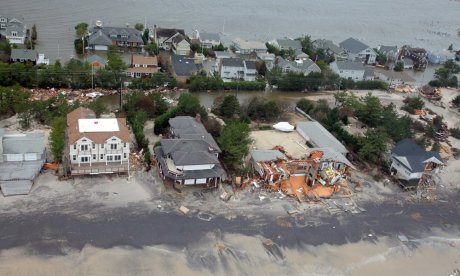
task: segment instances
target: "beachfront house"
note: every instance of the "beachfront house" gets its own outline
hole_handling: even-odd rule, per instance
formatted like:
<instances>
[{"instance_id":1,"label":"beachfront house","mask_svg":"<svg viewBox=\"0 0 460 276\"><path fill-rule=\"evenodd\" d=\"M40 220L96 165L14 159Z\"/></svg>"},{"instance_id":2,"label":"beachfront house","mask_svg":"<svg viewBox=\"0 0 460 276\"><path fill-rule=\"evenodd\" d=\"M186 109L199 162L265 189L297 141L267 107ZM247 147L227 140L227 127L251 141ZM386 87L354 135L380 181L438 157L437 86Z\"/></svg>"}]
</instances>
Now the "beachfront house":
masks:
<instances>
[{"instance_id":1,"label":"beachfront house","mask_svg":"<svg viewBox=\"0 0 460 276\"><path fill-rule=\"evenodd\" d=\"M5 37L10 44L24 44L27 38L27 26L23 18L4 15L0 15L0 37Z\"/></svg>"},{"instance_id":2,"label":"beachfront house","mask_svg":"<svg viewBox=\"0 0 460 276\"><path fill-rule=\"evenodd\" d=\"M417 186L424 177L432 173L438 173L444 164L443 160L437 151L425 151L413 141L406 138L396 144L391 153L391 163L390 170L391 174L401 181L402 187L409 188Z\"/></svg>"},{"instance_id":3,"label":"beachfront house","mask_svg":"<svg viewBox=\"0 0 460 276\"><path fill-rule=\"evenodd\" d=\"M267 49L266 44L260 41L254 41L246 40L241 38L237 38L233 40L232 45L237 53L241 54L262 53L267 53Z\"/></svg>"},{"instance_id":4,"label":"beachfront house","mask_svg":"<svg viewBox=\"0 0 460 276\"><path fill-rule=\"evenodd\" d=\"M358 60L366 64L375 64L376 60L377 54L372 48L358 40L353 38L349 38L338 44L343 49L344 49L348 56L347 60L354 61Z\"/></svg>"},{"instance_id":5,"label":"beachfront house","mask_svg":"<svg viewBox=\"0 0 460 276\"><path fill-rule=\"evenodd\" d=\"M206 130L201 122L199 115L197 117L181 116L169 119L170 128L169 139L161 139L161 145L154 148L156 162L159 172L166 184L169 183L178 188L189 185L204 185L208 187L217 187L225 173L218 159L221 150L211 135Z\"/></svg>"},{"instance_id":6,"label":"beachfront house","mask_svg":"<svg viewBox=\"0 0 460 276\"><path fill-rule=\"evenodd\" d=\"M26 133L6 133L5 130L0 128L0 188L4 196L28 194L45 161L45 152L44 133L40 132Z\"/></svg>"},{"instance_id":7,"label":"beachfront house","mask_svg":"<svg viewBox=\"0 0 460 276\"><path fill-rule=\"evenodd\" d=\"M67 115L67 132L68 158L72 175L96 174L119 173L129 173L129 160L131 137L131 133L129 129L125 118L96 118L96 114L91 110L81 107L71 112Z\"/></svg>"},{"instance_id":8,"label":"beachfront house","mask_svg":"<svg viewBox=\"0 0 460 276\"><path fill-rule=\"evenodd\" d=\"M141 32L134 28L124 27L105 27L101 25L97 25L90 29L88 39L88 47L94 50L107 51L110 45L115 45L120 47L135 48L142 48L144 45Z\"/></svg>"},{"instance_id":9,"label":"beachfront house","mask_svg":"<svg viewBox=\"0 0 460 276\"><path fill-rule=\"evenodd\" d=\"M38 54L36 50L26 49L12 49L11 51L10 62L16 63L14 62L29 63L36 64L37 62Z\"/></svg>"},{"instance_id":10,"label":"beachfront house","mask_svg":"<svg viewBox=\"0 0 460 276\"><path fill-rule=\"evenodd\" d=\"M321 70L317 64L310 59L302 59L293 61L289 61L282 58L283 57L278 57L278 63L277 65L282 68L283 72L287 73L290 72L301 73L305 75L305 76L313 72L321 73Z\"/></svg>"},{"instance_id":11,"label":"beachfront house","mask_svg":"<svg viewBox=\"0 0 460 276\"><path fill-rule=\"evenodd\" d=\"M128 71L128 75L133 78L150 77L150 76L158 71L158 63L157 58L156 56L152 56L136 55L133 54L131 57L131 64L127 71Z\"/></svg>"},{"instance_id":12,"label":"beachfront house","mask_svg":"<svg viewBox=\"0 0 460 276\"><path fill-rule=\"evenodd\" d=\"M165 43L171 46L171 49L174 54L178 55L189 56L191 51L190 47L191 43L188 37L177 32L174 36L164 41L164 43Z\"/></svg>"},{"instance_id":13,"label":"beachfront house","mask_svg":"<svg viewBox=\"0 0 460 276\"><path fill-rule=\"evenodd\" d=\"M391 70L387 70L380 68L375 68L375 73L378 79L392 86L403 84L415 85L415 79L408 75L404 72L398 72Z\"/></svg>"},{"instance_id":14,"label":"beachfront house","mask_svg":"<svg viewBox=\"0 0 460 276\"><path fill-rule=\"evenodd\" d=\"M331 63L330 62L330 67L333 72L337 74L341 77L347 79L351 79L355 81L360 81L365 79L365 74L366 68L362 62L358 61L351 61L345 60L347 61L335 61Z\"/></svg>"},{"instance_id":15,"label":"beachfront house","mask_svg":"<svg viewBox=\"0 0 460 276\"><path fill-rule=\"evenodd\" d=\"M405 68L407 67L407 69L411 68L418 70L424 70L426 67L428 63L428 58L427 60L428 55L427 51L423 48L414 48L407 45L406 45L401 48L401 49L399 53L399 60L403 60Z\"/></svg>"}]
</instances>

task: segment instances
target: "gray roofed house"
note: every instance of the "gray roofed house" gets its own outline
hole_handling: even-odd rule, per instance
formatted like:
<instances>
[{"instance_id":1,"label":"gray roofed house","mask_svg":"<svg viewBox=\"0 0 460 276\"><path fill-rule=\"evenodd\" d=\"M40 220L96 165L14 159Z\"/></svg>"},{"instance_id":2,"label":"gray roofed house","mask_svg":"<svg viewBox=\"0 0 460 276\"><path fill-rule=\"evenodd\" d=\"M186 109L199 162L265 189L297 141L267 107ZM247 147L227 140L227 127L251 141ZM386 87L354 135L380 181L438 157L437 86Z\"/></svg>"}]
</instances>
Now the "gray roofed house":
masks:
<instances>
[{"instance_id":1,"label":"gray roofed house","mask_svg":"<svg viewBox=\"0 0 460 276\"><path fill-rule=\"evenodd\" d=\"M365 80L374 80L375 76L374 73L375 73L374 71L374 67L369 66L365 66L364 79Z\"/></svg>"},{"instance_id":2,"label":"gray roofed house","mask_svg":"<svg viewBox=\"0 0 460 276\"><path fill-rule=\"evenodd\" d=\"M354 169L356 169L356 168L344 155L337 151L333 148L329 147L324 147L326 148L312 148L311 147L310 152L315 151L322 151L323 155L321 156L320 161L325 162L332 162L330 161L338 162L342 163Z\"/></svg>"},{"instance_id":3,"label":"gray roofed house","mask_svg":"<svg viewBox=\"0 0 460 276\"><path fill-rule=\"evenodd\" d=\"M362 62L358 61L352 61L346 60L344 61L335 61L331 63L330 62L330 67L333 72L339 75L343 78L347 79L351 79L357 81L364 80L365 78L366 68Z\"/></svg>"},{"instance_id":4,"label":"gray roofed house","mask_svg":"<svg viewBox=\"0 0 460 276\"><path fill-rule=\"evenodd\" d=\"M387 58L387 59L391 61L395 61L397 58L399 53L398 48L397 46L388 46L380 45L378 49L380 53L384 54Z\"/></svg>"},{"instance_id":5,"label":"gray roofed house","mask_svg":"<svg viewBox=\"0 0 460 276\"><path fill-rule=\"evenodd\" d=\"M413 141L406 138L397 143L393 149L391 155L392 163L389 170L399 179L402 180L402 185L405 187L409 187L417 185L425 173L439 172L439 169L443 166L444 162L438 152L434 151L425 151Z\"/></svg>"},{"instance_id":6,"label":"gray roofed house","mask_svg":"<svg viewBox=\"0 0 460 276\"><path fill-rule=\"evenodd\" d=\"M45 157L44 134L40 133L12 134L5 134L4 130L0 128L0 187L4 196L24 194L28 194L33 184L35 178L38 174L43 166Z\"/></svg>"},{"instance_id":7,"label":"gray roofed house","mask_svg":"<svg viewBox=\"0 0 460 276\"><path fill-rule=\"evenodd\" d=\"M245 60L244 63L246 68L249 69L256 70L256 65L255 61L251 61Z\"/></svg>"},{"instance_id":8,"label":"gray roofed house","mask_svg":"<svg viewBox=\"0 0 460 276\"><path fill-rule=\"evenodd\" d=\"M95 55L92 55L87 58L86 57L86 62L90 63L88 64L94 64L92 63L103 65L100 67L103 67L107 65L108 63L107 59L104 58L98 55L94 54Z\"/></svg>"},{"instance_id":9,"label":"gray roofed house","mask_svg":"<svg viewBox=\"0 0 460 276\"><path fill-rule=\"evenodd\" d=\"M175 78L179 81L185 82L187 78L194 74L203 68L200 64L195 64L195 60L192 58L188 58L185 56L175 55L171 55L171 61L173 70L173 74Z\"/></svg>"},{"instance_id":10,"label":"gray roofed house","mask_svg":"<svg viewBox=\"0 0 460 276\"><path fill-rule=\"evenodd\" d=\"M24 22L24 18L12 16L0 15L0 36L4 36L8 41L9 43L14 44L24 44L27 36L27 26Z\"/></svg>"},{"instance_id":11,"label":"gray roofed house","mask_svg":"<svg viewBox=\"0 0 460 276\"><path fill-rule=\"evenodd\" d=\"M232 56L230 52L226 51L214 51L216 58L217 59L231 58Z\"/></svg>"},{"instance_id":12,"label":"gray roofed house","mask_svg":"<svg viewBox=\"0 0 460 276\"><path fill-rule=\"evenodd\" d=\"M220 35L217 33L210 33L202 31L198 33L200 45L204 48L211 48L214 46L218 46L221 42Z\"/></svg>"},{"instance_id":13,"label":"gray roofed house","mask_svg":"<svg viewBox=\"0 0 460 276\"><path fill-rule=\"evenodd\" d=\"M10 60L13 62L29 62L36 63L38 56L38 54L36 50L26 49L12 49L11 51L11 55Z\"/></svg>"},{"instance_id":14,"label":"gray roofed house","mask_svg":"<svg viewBox=\"0 0 460 276\"><path fill-rule=\"evenodd\" d=\"M374 64L376 60L377 54L374 50L367 45L360 41L356 39L352 38L349 38L339 43L339 46L347 52L348 56L348 60L355 61L355 60L359 60L364 61L365 64Z\"/></svg>"},{"instance_id":15,"label":"gray roofed house","mask_svg":"<svg viewBox=\"0 0 460 276\"><path fill-rule=\"evenodd\" d=\"M221 151L217 144L198 119L187 116L178 116L169 120L170 123L171 139L161 139L161 145L154 149L157 162L161 174L164 180L168 179L174 185L190 185L201 184L209 186L216 186L221 180L225 173L218 159L219 154Z\"/></svg>"},{"instance_id":16,"label":"gray roofed house","mask_svg":"<svg viewBox=\"0 0 460 276\"><path fill-rule=\"evenodd\" d=\"M297 124L296 129L298 133L308 141L312 143L315 147L324 148L332 148L345 156L348 152L348 151L343 144L338 141L333 135L318 122L314 121L308 121L306 122L301 122Z\"/></svg>"},{"instance_id":17,"label":"gray roofed house","mask_svg":"<svg viewBox=\"0 0 460 276\"><path fill-rule=\"evenodd\" d=\"M108 46L113 45L124 47L131 47L135 48L139 47L143 47L144 43L142 37L142 33L135 28L121 27L103 27L95 26L90 30L90 34L88 38L88 46L95 50L108 50Z\"/></svg>"},{"instance_id":18,"label":"gray roofed house","mask_svg":"<svg viewBox=\"0 0 460 276\"><path fill-rule=\"evenodd\" d=\"M347 58L347 55L345 51L330 40L322 39L318 39L313 42L314 47L317 49L321 49L325 51L328 55L336 57L336 58L345 59Z\"/></svg>"},{"instance_id":19,"label":"gray roofed house","mask_svg":"<svg viewBox=\"0 0 460 276\"><path fill-rule=\"evenodd\" d=\"M243 60L239 58L227 58L222 60L222 66L231 67L243 67Z\"/></svg>"},{"instance_id":20,"label":"gray roofed house","mask_svg":"<svg viewBox=\"0 0 460 276\"><path fill-rule=\"evenodd\" d=\"M278 63L277 65L281 67L284 73L285 72L291 72L302 73L305 75L307 75L313 72L318 72L320 74L321 70L317 64L310 59L299 60L291 61L286 60L280 57L278 59Z\"/></svg>"},{"instance_id":21,"label":"gray roofed house","mask_svg":"<svg viewBox=\"0 0 460 276\"><path fill-rule=\"evenodd\" d=\"M287 38L282 38L284 39L277 39L276 42L278 48L282 50L286 50L291 49L295 50L300 49L301 51L302 47L301 43L299 40L295 40Z\"/></svg>"}]
</instances>

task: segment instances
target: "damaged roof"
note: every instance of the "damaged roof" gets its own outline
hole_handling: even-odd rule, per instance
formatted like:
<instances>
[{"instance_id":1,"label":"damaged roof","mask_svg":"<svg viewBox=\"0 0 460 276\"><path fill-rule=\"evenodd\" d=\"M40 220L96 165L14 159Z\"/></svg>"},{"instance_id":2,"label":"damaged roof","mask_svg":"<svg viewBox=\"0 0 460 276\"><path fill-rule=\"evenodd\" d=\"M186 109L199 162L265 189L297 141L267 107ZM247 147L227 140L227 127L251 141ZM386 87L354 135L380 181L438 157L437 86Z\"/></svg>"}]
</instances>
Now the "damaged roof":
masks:
<instances>
[{"instance_id":1,"label":"damaged roof","mask_svg":"<svg viewBox=\"0 0 460 276\"><path fill-rule=\"evenodd\" d=\"M420 172L424 171L425 163L430 162L434 162L438 164L443 164L443 160L437 151L426 151L424 150L414 142L410 139L406 138L397 143L393 149L392 152L393 157L397 159L413 172Z\"/></svg>"},{"instance_id":2,"label":"damaged roof","mask_svg":"<svg viewBox=\"0 0 460 276\"><path fill-rule=\"evenodd\" d=\"M255 162L262 162L275 161L279 159L283 159L287 160L287 159L286 155L281 152L277 150L252 150L250 153L252 157Z\"/></svg>"}]
</instances>

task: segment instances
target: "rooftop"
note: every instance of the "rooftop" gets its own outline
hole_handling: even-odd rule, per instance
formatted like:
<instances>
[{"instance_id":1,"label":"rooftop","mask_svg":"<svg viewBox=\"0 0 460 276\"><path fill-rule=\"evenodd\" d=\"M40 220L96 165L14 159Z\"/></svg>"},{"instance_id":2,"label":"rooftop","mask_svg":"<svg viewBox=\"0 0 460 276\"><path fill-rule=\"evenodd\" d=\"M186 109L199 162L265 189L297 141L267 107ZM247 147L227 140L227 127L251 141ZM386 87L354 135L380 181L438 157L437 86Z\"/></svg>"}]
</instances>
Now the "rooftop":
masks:
<instances>
[{"instance_id":1,"label":"rooftop","mask_svg":"<svg viewBox=\"0 0 460 276\"><path fill-rule=\"evenodd\" d=\"M37 59L38 54L36 50L24 49L12 49L11 52L11 59L14 60L21 60L19 59L27 60L31 60L33 61Z\"/></svg>"},{"instance_id":2,"label":"rooftop","mask_svg":"<svg viewBox=\"0 0 460 276\"><path fill-rule=\"evenodd\" d=\"M423 172L426 162L431 161L440 164L444 163L442 159L438 152L434 151L425 151L413 141L410 139L406 138L397 143L393 149L392 154L407 167L413 171L411 172Z\"/></svg>"},{"instance_id":3,"label":"rooftop","mask_svg":"<svg viewBox=\"0 0 460 276\"><path fill-rule=\"evenodd\" d=\"M254 49L267 49L265 43L264 43L260 41L254 41L246 40L241 38L237 38L233 40L233 43L242 49L249 49L247 50Z\"/></svg>"},{"instance_id":4,"label":"rooftop","mask_svg":"<svg viewBox=\"0 0 460 276\"><path fill-rule=\"evenodd\" d=\"M340 43L339 46L349 52L355 54L357 54L366 49L370 47L356 39L352 38L348 38Z\"/></svg>"},{"instance_id":5,"label":"rooftop","mask_svg":"<svg viewBox=\"0 0 460 276\"><path fill-rule=\"evenodd\" d=\"M359 70L364 71L365 69L365 67L362 62L354 61L336 61L337 66L339 69L346 70Z\"/></svg>"},{"instance_id":6,"label":"rooftop","mask_svg":"<svg viewBox=\"0 0 460 276\"><path fill-rule=\"evenodd\" d=\"M314 121L309 121L305 122L301 122L297 124L297 129L302 131L306 135L307 135L310 141L318 147L325 148L332 148L337 151L343 154L348 153L348 151L343 144L338 141L333 135L318 122Z\"/></svg>"}]
</instances>

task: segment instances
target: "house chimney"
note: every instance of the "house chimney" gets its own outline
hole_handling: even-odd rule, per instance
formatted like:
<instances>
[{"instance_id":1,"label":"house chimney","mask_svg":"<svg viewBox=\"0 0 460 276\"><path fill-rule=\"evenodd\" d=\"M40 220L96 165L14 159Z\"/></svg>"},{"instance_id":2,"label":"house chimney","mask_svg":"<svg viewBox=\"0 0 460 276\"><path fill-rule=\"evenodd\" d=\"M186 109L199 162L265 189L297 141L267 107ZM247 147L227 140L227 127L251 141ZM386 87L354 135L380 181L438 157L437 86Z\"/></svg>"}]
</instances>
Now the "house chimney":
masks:
<instances>
[{"instance_id":1,"label":"house chimney","mask_svg":"<svg viewBox=\"0 0 460 276\"><path fill-rule=\"evenodd\" d=\"M201 123L201 115L198 113L197 113L195 118L198 123Z\"/></svg>"}]
</instances>

